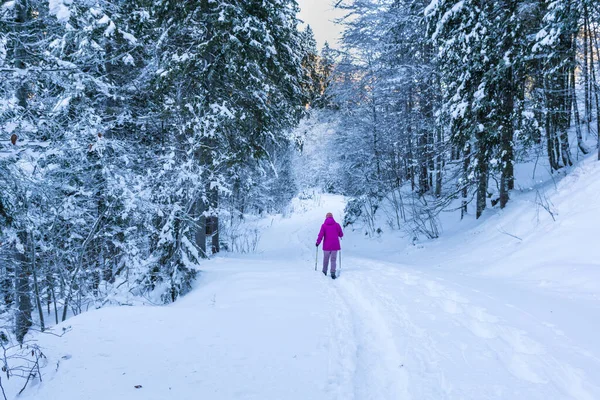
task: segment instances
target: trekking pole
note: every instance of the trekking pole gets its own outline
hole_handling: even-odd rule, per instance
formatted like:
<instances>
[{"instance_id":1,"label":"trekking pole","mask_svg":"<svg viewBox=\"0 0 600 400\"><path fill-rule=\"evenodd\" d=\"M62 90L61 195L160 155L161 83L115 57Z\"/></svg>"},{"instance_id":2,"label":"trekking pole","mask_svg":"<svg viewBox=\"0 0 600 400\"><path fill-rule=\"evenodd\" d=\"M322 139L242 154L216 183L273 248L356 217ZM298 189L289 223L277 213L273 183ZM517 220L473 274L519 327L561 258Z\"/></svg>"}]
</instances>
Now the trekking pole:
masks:
<instances>
[{"instance_id":1,"label":"trekking pole","mask_svg":"<svg viewBox=\"0 0 600 400\"><path fill-rule=\"evenodd\" d=\"M318 246L316 246L316 251L315 266L315 271L317 271L318 255Z\"/></svg>"}]
</instances>

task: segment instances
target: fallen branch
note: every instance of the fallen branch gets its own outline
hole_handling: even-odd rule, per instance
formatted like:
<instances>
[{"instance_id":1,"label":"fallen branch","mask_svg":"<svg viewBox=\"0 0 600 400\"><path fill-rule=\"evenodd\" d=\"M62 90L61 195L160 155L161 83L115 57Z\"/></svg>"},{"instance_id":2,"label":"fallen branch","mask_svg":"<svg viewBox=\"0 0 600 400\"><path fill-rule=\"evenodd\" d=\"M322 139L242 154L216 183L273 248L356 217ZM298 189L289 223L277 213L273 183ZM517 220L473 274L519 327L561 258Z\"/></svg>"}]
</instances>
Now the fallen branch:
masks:
<instances>
[{"instance_id":1,"label":"fallen branch","mask_svg":"<svg viewBox=\"0 0 600 400\"><path fill-rule=\"evenodd\" d=\"M509 233L502 229L498 228L498 231L509 236L519 240L522 241L523 239L515 235Z\"/></svg>"}]
</instances>

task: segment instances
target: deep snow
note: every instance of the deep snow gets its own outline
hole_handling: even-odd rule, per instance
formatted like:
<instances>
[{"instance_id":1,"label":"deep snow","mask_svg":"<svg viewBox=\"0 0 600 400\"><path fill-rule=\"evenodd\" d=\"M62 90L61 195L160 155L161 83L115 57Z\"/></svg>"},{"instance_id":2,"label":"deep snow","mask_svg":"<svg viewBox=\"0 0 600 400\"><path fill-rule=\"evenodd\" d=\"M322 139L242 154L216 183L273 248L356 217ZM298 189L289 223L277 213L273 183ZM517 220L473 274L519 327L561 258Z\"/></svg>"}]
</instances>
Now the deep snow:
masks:
<instances>
[{"instance_id":1,"label":"deep snow","mask_svg":"<svg viewBox=\"0 0 600 400\"><path fill-rule=\"evenodd\" d=\"M600 302L600 264L598 259L596 227L600 225L600 163L588 160L555 187L544 188L557 222L545 210L535 207L536 191L516 193L506 211L489 211L483 221L463 221L459 228L450 226L440 240L410 245L407 240L389 233L377 239L367 239L359 232L346 229L340 279L334 281L314 271L316 235L326 212L331 211L341 221L344 198L321 194L312 200L295 201L289 215L262 221L264 231L256 254L218 257L204 265L195 291L168 307L119 307L89 312L66 321L71 330L62 337L41 334L35 337L48 357L42 383L36 382L19 399L67 400L308 399L404 399L427 400L454 399L569 399L600 400Z\"/></svg>"}]
</instances>

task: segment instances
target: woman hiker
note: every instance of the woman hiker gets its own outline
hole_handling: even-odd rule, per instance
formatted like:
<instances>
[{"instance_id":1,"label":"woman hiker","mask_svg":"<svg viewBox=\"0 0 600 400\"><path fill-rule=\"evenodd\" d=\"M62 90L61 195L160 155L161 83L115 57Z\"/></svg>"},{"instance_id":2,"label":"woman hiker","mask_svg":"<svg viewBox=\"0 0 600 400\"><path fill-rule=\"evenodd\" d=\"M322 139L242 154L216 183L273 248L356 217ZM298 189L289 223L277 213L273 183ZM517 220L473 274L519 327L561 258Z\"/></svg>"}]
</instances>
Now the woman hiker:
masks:
<instances>
[{"instance_id":1,"label":"woman hiker","mask_svg":"<svg viewBox=\"0 0 600 400\"><path fill-rule=\"evenodd\" d=\"M341 227L334 219L332 213L327 213L325 221L321 227L316 244L317 248L323 240L323 252L324 254L322 274L327 275L329 261L331 258L331 276L334 280L336 277L336 268L337 254L340 249L340 238L343 237L343 232Z\"/></svg>"}]
</instances>

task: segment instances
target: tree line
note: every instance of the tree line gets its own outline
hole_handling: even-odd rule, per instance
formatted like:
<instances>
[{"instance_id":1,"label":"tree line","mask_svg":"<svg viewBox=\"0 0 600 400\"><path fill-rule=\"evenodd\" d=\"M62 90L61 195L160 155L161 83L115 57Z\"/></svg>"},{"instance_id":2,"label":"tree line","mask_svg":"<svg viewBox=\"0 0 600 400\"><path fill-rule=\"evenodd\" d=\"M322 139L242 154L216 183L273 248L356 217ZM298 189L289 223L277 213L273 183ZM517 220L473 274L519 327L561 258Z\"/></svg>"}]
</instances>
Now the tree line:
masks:
<instances>
[{"instance_id":1,"label":"tree line","mask_svg":"<svg viewBox=\"0 0 600 400\"><path fill-rule=\"evenodd\" d=\"M598 75L600 71L600 3L590 0L341 0L336 5L346 11L346 17L341 19L344 29L334 77L328 90L333 102L329 112L321 114L320 118L337 118L340 126L336 147L340 149L337 190L354 197L347 210L347 224L360 217L368 222L384 204L390 226L430 237L439 236L438 214L443 210L460 210L461 218L470 213L479 218L487 207L506 207L515 186L515 163L536 162L541 154L551 173L558 173L572 166L576 157L589 154L600 140L600 111Z\"/></svg>"}]
</instances>

